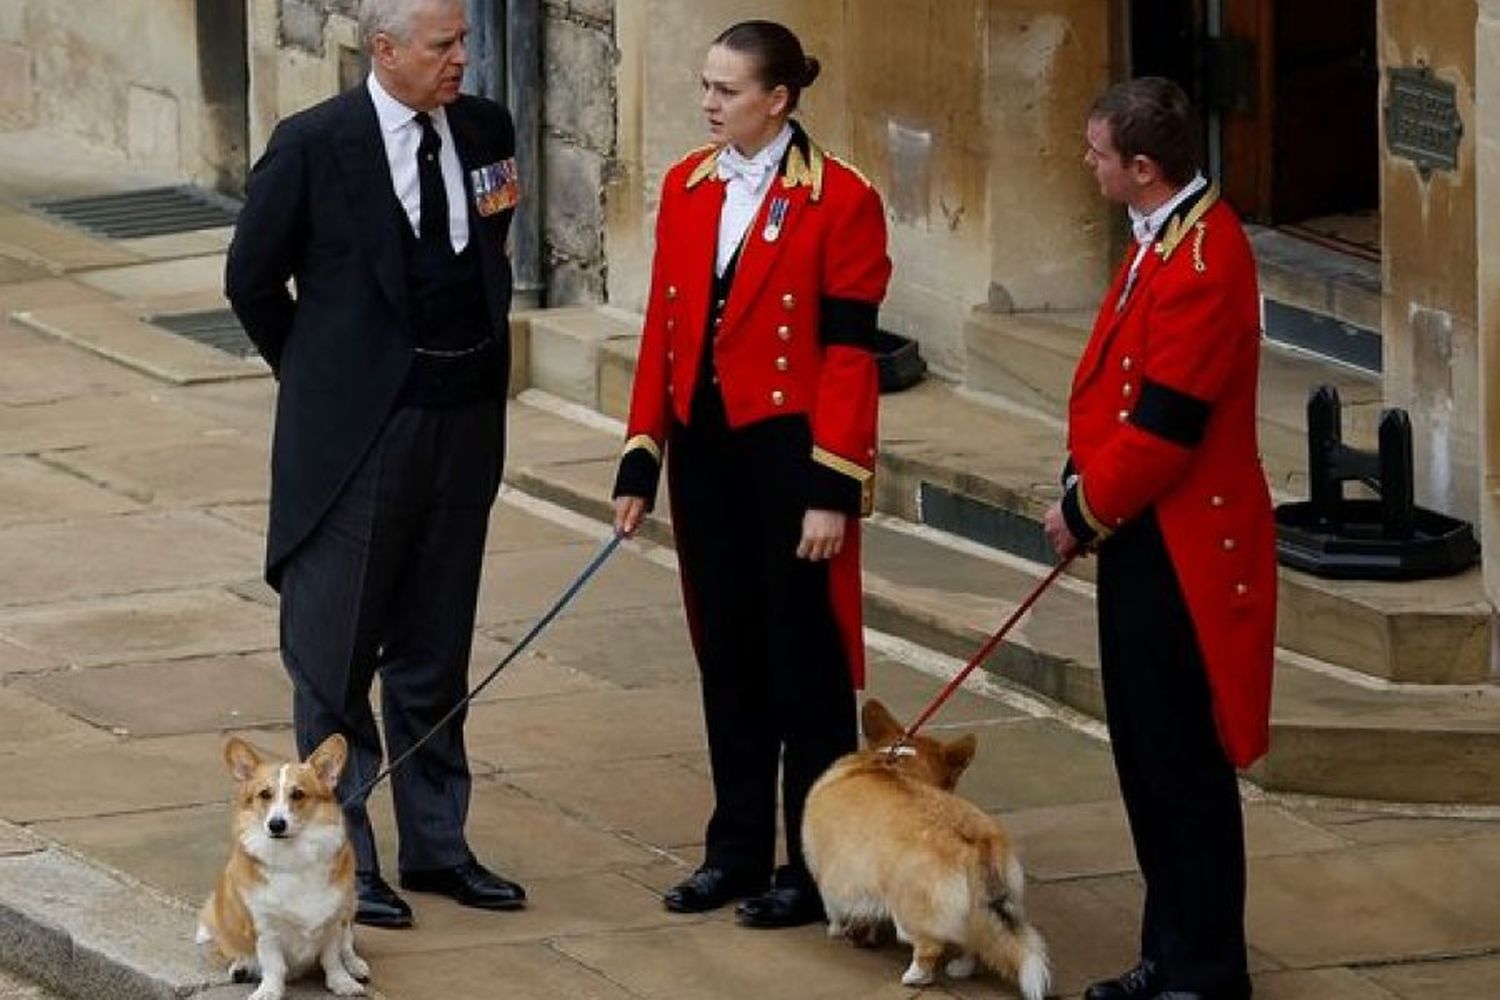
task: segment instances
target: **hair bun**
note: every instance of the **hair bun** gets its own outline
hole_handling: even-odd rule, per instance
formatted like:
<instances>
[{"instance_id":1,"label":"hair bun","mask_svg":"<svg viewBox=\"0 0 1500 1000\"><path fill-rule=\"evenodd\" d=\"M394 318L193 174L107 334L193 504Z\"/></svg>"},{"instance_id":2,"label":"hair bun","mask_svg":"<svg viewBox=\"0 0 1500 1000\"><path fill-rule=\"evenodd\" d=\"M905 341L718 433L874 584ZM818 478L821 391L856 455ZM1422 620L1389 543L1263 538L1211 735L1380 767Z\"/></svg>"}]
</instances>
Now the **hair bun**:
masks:
<instances>
[{"instance_id":1,"label":"hair bun","mask_svg":"<svg viewBox=\"0 0 1500 1000\"><path fill-rule=\"evenodd\" d=\"M801 87L807 87L812 85L819 75L821 67L819 60L815 56L808 55L804 57L804 71L803 78L801 82Z\"/></svg>"}]
</instances>

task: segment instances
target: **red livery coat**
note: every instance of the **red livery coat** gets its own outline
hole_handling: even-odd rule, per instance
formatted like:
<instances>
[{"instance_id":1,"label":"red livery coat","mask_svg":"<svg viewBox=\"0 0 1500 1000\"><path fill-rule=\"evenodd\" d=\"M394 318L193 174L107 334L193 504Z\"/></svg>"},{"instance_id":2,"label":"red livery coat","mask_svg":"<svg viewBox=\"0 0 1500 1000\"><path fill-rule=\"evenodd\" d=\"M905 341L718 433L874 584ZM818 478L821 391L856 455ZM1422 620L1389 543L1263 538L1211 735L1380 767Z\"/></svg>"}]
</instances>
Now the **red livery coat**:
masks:
<instances>
[{"instance_id":1,"label":"red livery coat","mask_svg":"<svg viewBox=\"0 0 1500 1000\"><path fill-rule=\"evenodd\" d=\"M1208 678L1218 733L1230 761L1243 768L1265 753L1268 744L1276 601L1275 531L1269 492L1256 441L1256 402L1260 328L1255 265L1247 239L1233 210L1212 189L1178 209L1144 259L1127 300L1116 308L1130 268L1128 259L1108 293L1074 377L1069 407L1068 445L1075 478L1064 495L1063 512L1082 541L1103 537L1153 505L1195 629Z\"/></svg>"},{"instance_id":2,"label":"red livery coat","mask_svg":"<svg viewBox=\"0 0 1500 1000\"><path fill-rule=\"evenodd\" d=\"M878 378L867 339L890 278L884 211L879 195L856 170L823 153L797 126L782 173L776 177L748 229L716 334L713 363L731 429L773 417L805 413L811 427L813 447L809 460L859 486L862 514L871 509L877 442ZM726 189L716 172L719 147L709 146L691 152L669 170L662 185L652 279L632 393L625 455L642 448L660 462L672 419L687 423L706 338L719 219ZM864 667L858 517L849 519L843 550L830 564L832 603L856 685L862 685Z\"/></svg>"}]
</instances>

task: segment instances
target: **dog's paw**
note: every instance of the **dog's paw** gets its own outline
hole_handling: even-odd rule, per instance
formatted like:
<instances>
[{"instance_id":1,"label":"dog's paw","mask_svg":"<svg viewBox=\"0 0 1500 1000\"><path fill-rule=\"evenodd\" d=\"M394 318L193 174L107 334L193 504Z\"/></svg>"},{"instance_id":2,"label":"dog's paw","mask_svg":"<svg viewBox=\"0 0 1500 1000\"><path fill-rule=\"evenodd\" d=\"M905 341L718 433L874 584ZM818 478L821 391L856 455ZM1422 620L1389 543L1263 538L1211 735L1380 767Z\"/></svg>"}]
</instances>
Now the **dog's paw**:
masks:
<instances>
[{"instance_id":1,"label":"dog's paw","mask_svg":"<svg viewBox=\"0 0 1500 1000\"><path fill-rule=\"evenodd\" d=\"M343 964L348 973L356 979L362 981L368 981L371 971L368 962L352 952L343 957Z\"/></svg>"},{"instance_id":2,"label":"dog's paw","mask_svg":"<svg viewBox=\"0 0 1500 1000\"><path fill-rule=\"evenodd\" d=\"M365 995L365 987L347 972L339 971L326 975L325 984L327 990L337 996L360 996Z\"/></svg>"},{"instance_id":3,"label":"dog's paw","mask_svg":"<svg viewBox=\"0 0 1500 1000\"><path fill-rule=\"evenodd\" d=\"M952 959L946 964L945 971L947 976L954 979L966 979L972 976L976 971L977 963L975 956L971 954L963 954Z\"/></svg>"},{"instance_id":4,"label":"dog's paw","mask_svg":"<svg viewBox=\"0 0 1500 1000\"><path fill-rule=\"evenodd\" d=\"M906 986L924 987L932 984L934 980L932 971L921 966L914 960L903 974L901 981Z\"/></svg>"},{"instance_id":5,"label":"dog's paw","mask_svg":"<svg viewBox=\"0 0 1500 1000\"><path fill-rule=\"evenodd\" d=\"M282 985L263 982L246 1000L283 1000L284 989Z\"/></svg>"}]
</instances>

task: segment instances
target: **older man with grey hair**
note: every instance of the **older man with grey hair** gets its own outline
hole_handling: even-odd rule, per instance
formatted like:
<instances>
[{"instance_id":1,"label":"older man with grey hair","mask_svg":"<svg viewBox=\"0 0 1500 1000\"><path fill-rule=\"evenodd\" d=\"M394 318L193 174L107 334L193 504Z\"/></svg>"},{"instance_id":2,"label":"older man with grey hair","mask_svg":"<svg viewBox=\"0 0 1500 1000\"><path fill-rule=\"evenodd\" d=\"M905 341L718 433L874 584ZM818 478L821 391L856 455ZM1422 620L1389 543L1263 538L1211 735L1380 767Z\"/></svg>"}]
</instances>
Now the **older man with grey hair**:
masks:
<instances>
[{"instance_id":1,"label":"older man with grey hair","mask_svg":"<svg viewBox=\"0 0 1500 1000\"><path fill-rule=\"evenodd\" d=\"M283 120L254 169L227 262L226 295L279 382L272 469L266 577L281 594L281 654L294 688L294 732L304 755L334 731L348 737L352 755L339 788L357 860L358 922L387 927L409 926L412 910L382 878L363 788L379 771L383 749L394 759L418 743L464 696L486 530L503 463L511 273L504 249L517 192L512 120L499 104L459 93L468 27L463 0L364 0L358 15L372 70L364 84ZM460 712L391 776L403 888L441 893L469 906L504 910L524 906L524 889L480 865L464 837L471 784ZM377 671L381 679L381 727L376 724L369 694Z\"/></svg>"}]
</instances>

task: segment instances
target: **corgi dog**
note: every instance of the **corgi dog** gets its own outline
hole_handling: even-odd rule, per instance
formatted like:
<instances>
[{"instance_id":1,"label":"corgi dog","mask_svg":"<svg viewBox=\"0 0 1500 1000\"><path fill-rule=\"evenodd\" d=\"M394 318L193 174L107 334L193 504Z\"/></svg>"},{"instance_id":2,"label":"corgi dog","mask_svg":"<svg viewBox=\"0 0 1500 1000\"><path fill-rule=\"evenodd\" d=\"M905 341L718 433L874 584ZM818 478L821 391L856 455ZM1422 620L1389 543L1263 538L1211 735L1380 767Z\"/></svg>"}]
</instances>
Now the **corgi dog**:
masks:
<instances>
[{"instance_id":1,"label":"corgi dog","mask_svg":"<svg viewBox=\"0 0 1500 1000\"><path fill-rule=\"evenodd\" d=\"M211 945L236 983L260 979L249 1000L282 1000L286 981L320 964L328 991L340 996L364 995L370 966L354 952L352 922L355 910L354 857L334 790L348 757L345 737L334 733L299 764L267 756L237 736L226 740L223 756L237 785L233 806L233 839L229 859L200 914L196 940L201 945Z\"/></svg>"},{"instance_id":2,"label":"corgi dog","mask_svg":"<svg viewBox=\"0 0 1500 1000\"><path fill-rule=\"evenodd\" d=\"M900 941L912 945L912 959L901 980L908 987L932 984L939 961L950 952L945 970L953 979L971 976L979 962L1017 983L1024 1000L1041 1000L1051 985L1045 941L1023 916L1023 871L1002 827L989 815L951 791L976 751L972 733L949 743L918 735L903 742L904 728L878 700L869 699L860 715L867 748L840 758L816 781L807 798L803 826L803 853L827 909L829 934L869 943L888 920Z\"/></svg>"}]
</instances>

